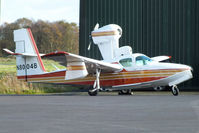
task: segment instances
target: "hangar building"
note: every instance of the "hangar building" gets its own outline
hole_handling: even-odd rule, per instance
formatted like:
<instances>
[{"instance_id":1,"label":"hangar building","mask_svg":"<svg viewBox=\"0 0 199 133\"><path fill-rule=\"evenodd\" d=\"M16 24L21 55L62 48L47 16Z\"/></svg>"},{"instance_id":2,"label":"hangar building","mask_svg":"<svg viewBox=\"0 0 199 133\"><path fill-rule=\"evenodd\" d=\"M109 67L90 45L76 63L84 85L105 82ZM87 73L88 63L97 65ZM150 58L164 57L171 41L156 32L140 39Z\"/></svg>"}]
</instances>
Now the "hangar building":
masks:
<instances>
[{"instance_id":1,"label":"hangar building","mask_svg":"<svg viewBox=\"0 0 199 133\"><path fill-rule=\"evenodd\" d=\"M91 46L91 50L89 52L87 49L89 42L89 36L95 25L99 23L100 27L112 23L117 24L121 26L123 30L123 34L120 40L120 46L129 45L132 47L134 53L143 53L151 57L161 55L171 55L174 62L190 65L194 68L194 78L183 85L186 86L190 86L197 89L199 86L199 0L80 0L80 36L79 40L80 48L79 54L81 55L98 59L101 59L101 56L97 46L93 45Z\"/></svg>"}]
</instances>

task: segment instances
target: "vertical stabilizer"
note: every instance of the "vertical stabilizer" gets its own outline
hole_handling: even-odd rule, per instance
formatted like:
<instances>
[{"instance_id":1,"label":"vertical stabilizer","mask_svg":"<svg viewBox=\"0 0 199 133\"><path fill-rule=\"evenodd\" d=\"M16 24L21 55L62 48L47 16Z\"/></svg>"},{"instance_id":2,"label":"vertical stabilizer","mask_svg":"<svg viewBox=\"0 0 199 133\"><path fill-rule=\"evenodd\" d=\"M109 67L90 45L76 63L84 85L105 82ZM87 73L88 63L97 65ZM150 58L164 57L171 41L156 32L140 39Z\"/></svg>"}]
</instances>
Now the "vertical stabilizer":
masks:
<instances>
[{"instance_id":1,"label":"vertical stabilizer","mask_svg":"<svg viewBox=\"0 0 199 133\"><path fill-rule=\"evenodd\" d=\"M27 75L35 75L45 73L45 69L38 50L34 39L32 33L30 29L20 29L14 31L14 39L16 46L15 52L20 54L20 53L24 55L16 55L17 74L18 77L26 77L26 81L27 79Z\"/></svg>"}]
</instances>

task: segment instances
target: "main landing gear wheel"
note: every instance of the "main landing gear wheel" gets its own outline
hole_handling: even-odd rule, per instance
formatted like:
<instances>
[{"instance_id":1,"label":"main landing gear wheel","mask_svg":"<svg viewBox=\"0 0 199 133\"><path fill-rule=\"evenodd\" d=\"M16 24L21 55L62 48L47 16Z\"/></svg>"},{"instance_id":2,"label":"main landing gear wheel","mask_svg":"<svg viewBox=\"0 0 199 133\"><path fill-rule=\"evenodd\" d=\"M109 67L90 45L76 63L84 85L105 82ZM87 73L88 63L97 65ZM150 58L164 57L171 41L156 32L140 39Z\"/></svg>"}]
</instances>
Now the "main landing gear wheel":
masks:
<instances>
[{"instance_id":1,"label":"main landing gear wheel","mask_svg":"<svg viewBox=\"0 0 199 133\"><path fill-rule=\"evenodd\" d=\"M88 93L90 96L96 96L98 94L98 90L92 91L94 90L89 90Z\"/></svg>"},{"instance_id":2,"label":"main landing gear wheel","mask_svg":"<svg viewBox=\"0 0 199 133\"><path fill-rule=\"evenodd\" d=\"M93 86L90 86L88 92L89 95L92 96L96 96L98 93L98 89L94 89Z\"/></svg>"},{"instance_id":3,"label":"main landing gear wheel","mask_svg":"<svg viewBox=\"0 0 199 133\"><path fill-rule=\"evenodd\" d=\"M131 95L132 93L131 94L131 89L123 89L125 90L121 90L117 93L120 95Z\"/></svg>"},{"instance_id":4,"label":"main landing gear wheel","mask_svg":"<svg viewBox=\"0 0 199 133\"><path fill-rule=\"evenodd\" d=\"M154 87L154 90L157 91L161 91L165 89L165 87L159 86L158 87Z\"/></svg>"},{"instance_id":5,"label":"main landing gear wheel","mask_svg":"<svg viewBox=\"0 0 199 133\"><path fill-rule=\"evenodd\" d=\"M179 90L177 86L175 85L173 86L172 87L172 93L174 96L178 96L179 92Z\"/></svg>"}]
</instances>

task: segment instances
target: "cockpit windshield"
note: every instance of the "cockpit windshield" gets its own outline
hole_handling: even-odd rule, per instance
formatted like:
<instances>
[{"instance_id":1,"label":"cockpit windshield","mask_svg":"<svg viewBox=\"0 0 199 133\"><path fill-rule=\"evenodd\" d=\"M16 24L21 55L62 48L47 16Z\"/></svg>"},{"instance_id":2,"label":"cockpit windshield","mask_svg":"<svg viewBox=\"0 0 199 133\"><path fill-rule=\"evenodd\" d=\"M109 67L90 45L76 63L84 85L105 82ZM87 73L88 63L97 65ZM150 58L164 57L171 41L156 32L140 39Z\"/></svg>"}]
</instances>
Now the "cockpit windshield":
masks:
<instances>
[{"instance_id":1,"label":"cockpit windshield","mask_svg":"<svg viewBox=\"0 0 199 133\"><path fill-rule=\"evenodd\" d=\"M131 67L132 65L132 58L124 58L126 59L122 59L118 62L124 67Z\"/></svg>"},{"instance_id":2,"label":"cockpit windshield","mask_svg":"<svg viewBox=\"0 0 199 133\"><path fill-rule=\"evenodd\" d=\"M152 61L149 57L145 56L140 56L136 57L136 64L137 66L141 66L146 65L152 62Z\"/></svg>"}]
</instances>

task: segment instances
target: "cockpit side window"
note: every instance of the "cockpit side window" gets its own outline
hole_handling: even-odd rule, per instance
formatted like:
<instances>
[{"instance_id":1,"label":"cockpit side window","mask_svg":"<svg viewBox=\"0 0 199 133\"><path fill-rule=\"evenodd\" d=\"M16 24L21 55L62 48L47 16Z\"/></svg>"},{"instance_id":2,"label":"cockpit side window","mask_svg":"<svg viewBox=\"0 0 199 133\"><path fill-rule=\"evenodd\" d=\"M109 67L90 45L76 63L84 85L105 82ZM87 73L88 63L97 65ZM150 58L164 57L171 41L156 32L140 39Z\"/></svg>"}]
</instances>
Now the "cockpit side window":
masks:
<instances>
[{"instance_id":1,"label":"cockpit side window","mask_svg":"<svg viewBox=\"0 0 199 133\"><path fill-rule=\"evenodd\" d=\"M126 59L122 59L118 62L124 67L131 67L132 65L132 58L124 58Z\"/></svg>"},{"instance_id":2,"label":"cockpit side window","mask_svg":"<svg viewBox=\"0 0 199 133\"><path fill-rule=\"evenodd\" d=\"M136 65L139 66L147 65L148 64L152 61L149 57L145 56L139 56L137 57L136 58Z\"/></svg>"}]
</instances>

